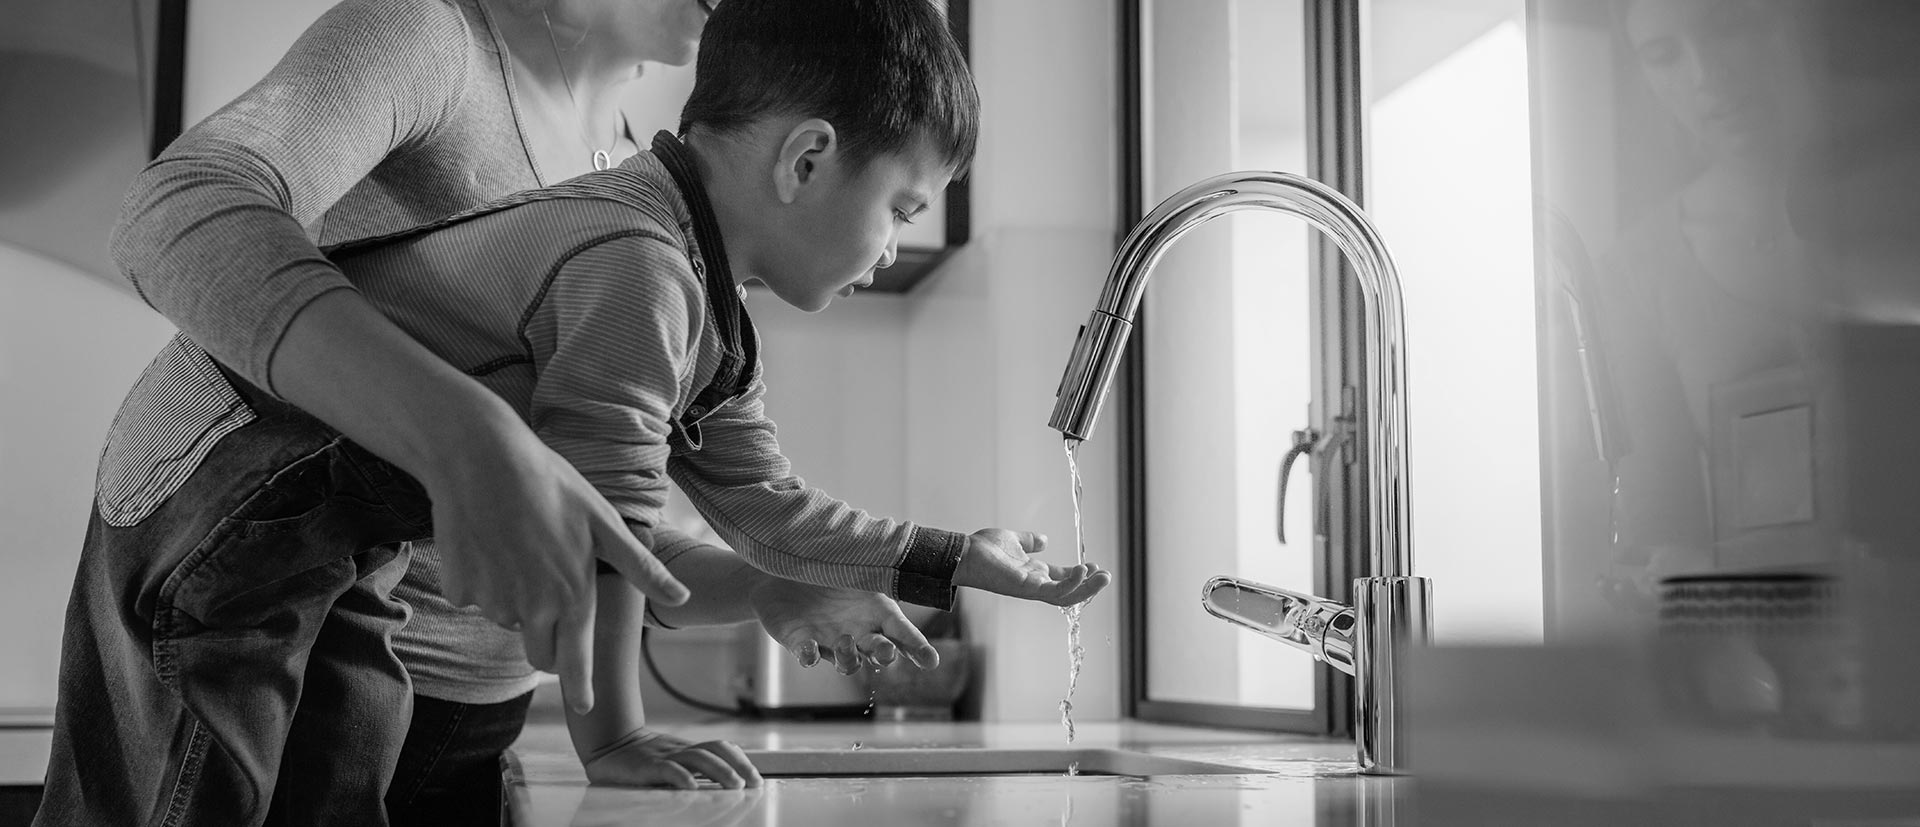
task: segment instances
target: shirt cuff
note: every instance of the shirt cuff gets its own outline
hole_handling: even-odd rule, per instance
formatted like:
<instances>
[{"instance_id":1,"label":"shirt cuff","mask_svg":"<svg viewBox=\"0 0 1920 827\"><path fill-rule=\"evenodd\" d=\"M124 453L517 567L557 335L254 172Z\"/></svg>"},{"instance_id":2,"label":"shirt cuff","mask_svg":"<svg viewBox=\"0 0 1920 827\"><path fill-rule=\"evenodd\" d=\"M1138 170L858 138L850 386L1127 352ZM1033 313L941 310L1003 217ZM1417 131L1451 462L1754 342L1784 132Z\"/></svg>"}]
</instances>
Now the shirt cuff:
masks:
<instances>
[{"instance_id":1,"label":"shirt cuff","mask_svg":"<svg viewBox=\"0 0 1920 827\"><path fill-rule=\"evenodd\" d=\"M896 567L894 597L902 601L947 611L952 610L955 600L955 589L952 582L956 568L967 541L967 535L916 526L909 536L906 552Z\"/></svg>"}]
</instances>

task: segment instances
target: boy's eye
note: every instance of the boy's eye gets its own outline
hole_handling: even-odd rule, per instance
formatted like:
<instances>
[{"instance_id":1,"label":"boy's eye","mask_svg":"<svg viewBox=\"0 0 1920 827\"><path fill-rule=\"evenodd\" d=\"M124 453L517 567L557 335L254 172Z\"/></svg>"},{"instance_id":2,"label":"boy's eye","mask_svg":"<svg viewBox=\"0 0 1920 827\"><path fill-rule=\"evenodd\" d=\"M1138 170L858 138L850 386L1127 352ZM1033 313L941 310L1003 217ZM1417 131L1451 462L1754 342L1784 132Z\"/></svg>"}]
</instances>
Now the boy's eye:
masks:
<instances>
[{"instance_id":1,"label":"boy's eye","mask_svg":"<svg viewBox=\"0 0 1920 827\"><path fill-rule=\"evenodd\" d=\"M895 220L903 223L910 224L914 223L912 217L903 211L895 210L894 213Z\"/></svg>"}]
</instances>

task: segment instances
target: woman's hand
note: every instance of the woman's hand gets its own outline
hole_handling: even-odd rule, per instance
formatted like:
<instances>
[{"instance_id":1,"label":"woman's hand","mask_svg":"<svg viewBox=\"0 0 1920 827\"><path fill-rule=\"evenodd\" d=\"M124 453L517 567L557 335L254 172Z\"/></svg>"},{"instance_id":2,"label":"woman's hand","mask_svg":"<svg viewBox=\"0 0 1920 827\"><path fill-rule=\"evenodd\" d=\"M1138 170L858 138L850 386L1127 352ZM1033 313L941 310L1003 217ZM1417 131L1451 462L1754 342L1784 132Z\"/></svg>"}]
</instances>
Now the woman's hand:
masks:
<instances>
[{"instance_id":1,"label":"woman's hand","mask_svg":"<svg viewBox=\"0 0 1920 827\"><path fill-rule=\"evenodd\" d=\"M291 321L271 362L275 392L418 479L431 499L435 542L442 556L443 594L455 605L478 605L489 620L520 631L532 666L559 674L568 704L577 712L591 708L595 558L605 559L646 595L666 605L685 602L689 591L634 538L612 507L570 464L539 440L504 400L416 342L355 291L334 289L313 300Z\"/></svg>"},{"instance_id":2,"label":"woman's hand","mask_svg":"<svg viewBox=\"0 0 1920 827\"><path fill-rule=\"evenodd\" d=\"M1070 606L1091 598L1111 582L1111 574L1091 563L1069 566L1050 565L1029 556L1044 551L1047 542L1043 534L988 528L970 534L954 575L954 584L1018 598L1040 601L1059 606Z\"/></svg>"},{"instance_id":3,"label":"woman's hand","mask_svg":"<svg viewBox=\"0 0 1920 827\"><path fill-rule=\"evenodd\" d=\"M437 543L443 556L442 576L445 596L456 605L478 605L486 617L521 633L530 665L559 674L567 703L579 712L593 707L592 648L595 607L594 560L604 559L647 596L671 605L686 601L689 590L637 541L611 505L565 460L523 429L502 442L477 444L453 471L428 480Z\"/></svg>"},{"instance_id":4,"label":"woman's hand","mask_svg":"<svg viewBox=\"0 0 1920 827\"><path fill-rule=\"evenodd\" d=\"M766 575L750 589L749 600L766 633L795 656L802 666L811 666L823 659L834 664L841 674L851 675L867 663L877 667L892 664L901 652L921 670L939 665L938 651L904 615L895 601L878 593L811 585Z\"/></svg>"},{"instance_id":5,"label":"woman's hand","mask_svg":"<svg viewBox=\"0 0 1920 827\"><path fill-rule=\"evenodd\" d=\"M726 789L758 788L764 781L739 746L725 741L695 743L642 727L599 750L585 762L585 772L591 784L636 787L661 787L690 790L697 788L696 774L710 779Z\"/></svg>"}]
</instances>

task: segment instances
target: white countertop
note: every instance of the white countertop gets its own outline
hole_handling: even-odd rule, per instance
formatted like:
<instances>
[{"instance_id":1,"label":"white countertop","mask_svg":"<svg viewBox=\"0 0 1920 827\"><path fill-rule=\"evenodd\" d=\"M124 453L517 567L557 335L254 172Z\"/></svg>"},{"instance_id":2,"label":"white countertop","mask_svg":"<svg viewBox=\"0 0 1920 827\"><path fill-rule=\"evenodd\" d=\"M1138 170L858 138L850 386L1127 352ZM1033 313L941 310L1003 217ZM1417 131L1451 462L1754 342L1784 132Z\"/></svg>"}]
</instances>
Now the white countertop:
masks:
<instances>
[{"instance_id":1,"label":"white countertop","mask_svg":"<svg viewBox=\"0 0 1920 827\"><path fill-rule=\"evenodd\" d=\"M730 740L749 750L882 749L941 747L1004 749L1118 748L1163 756L1270 770L1246 775L1095 776L1033 775L957 777L770 778L762 789L675 791L588 787L561 725L531 724L514 750L520 776L509 791L508 806L515 827L622 825L861 827L868 825L1170 825L1180 827L1307 825L1326 827L1483 827L1487 825L1635 825L1639 827L1865 827L1920 826L1920 776L1907 781L1906 747L1857 745L1844 749L1877 767L1846 786L1820 783L1786 784L1776 771L1701 784L1705 774L1662 772L1677 783L1611 791L1589 783L1542 783L1537 765L1559 765L1558 782L1583 782L1608 772L1608 758L1566 764L1546 738L1513 740L1498 727L1486 744L1508 743L1511 749L1432 764L1430 773L1412 778L1357 775L1352 743L1293 736L1125 722L1082 724L1071 746L1058 724L737 722L663 727L685 738ZM1731 743L1693 754L1697 761L1730 766Z\"/></svg>"},{"instance_id":2,"label":"white countertop","mask_svg":"<svg viewBox=\"0 0 1920 827\"><path fill-rule=\"evenodd\" d=\"M1058 724L875 723L729 723L670 727L673 734L696 740L725 739L751 750L952 747L1007 749L1109 748L1273 770L1270 774L1166 776L1150 779L1123 776L1049 775L965 777L772 778L758 791L677 791L588 788L561 726L531 725L514 749L522 777L508 798L517 827L560 825L871 825L1079 824L1086 825L1345 824L1368 799L1390 801L1402 779L1358 776L1352 743L1265 733L1251 733L1126 722L1081 724L1071 746Z\"/></svg>"}]
</instances>

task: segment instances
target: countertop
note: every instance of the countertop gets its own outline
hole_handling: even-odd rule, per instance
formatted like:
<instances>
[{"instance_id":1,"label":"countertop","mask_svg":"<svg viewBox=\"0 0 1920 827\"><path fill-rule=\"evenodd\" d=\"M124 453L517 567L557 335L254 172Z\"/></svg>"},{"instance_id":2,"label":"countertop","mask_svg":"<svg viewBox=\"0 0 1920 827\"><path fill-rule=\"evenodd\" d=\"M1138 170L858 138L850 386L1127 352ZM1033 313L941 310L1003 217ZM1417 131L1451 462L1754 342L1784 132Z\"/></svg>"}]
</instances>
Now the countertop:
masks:
<instances>
[{"instance_id":1,"label":"countertop","mask_svg":"<svg viewBox=\"0 0 1920 827\"><path fill-rule=\"evenodd\" d=\"M560 825L958 825L1023 824L1078 825L1354 824L1356 810L1393 801L1404 779L1357 775L1352 743L1269 733L1253 733L1128 722L1080 724L1072 745L1059 724L903 723L751 723L671 726L673 734L696 740L725 739L748 749L874 749L940 747L1008 749L1112 748L1269 770L1262 774L1153 777L1037 775L972 777L772 778L758 791L676 791L588 788L562 726L531 725L513 750L519 777L509 793L509 808L516 827Z\"/></svg>"},{"instance_id":2,"label":"countertop","mask_svg":"<svg viewBox=\"0 0 1920 827\"><path fill-rule=\"evenodd\" d=\"M1557 739L1542 731L1517 739L1509 728L1477 726L1478 735L1445 740L1451 760L1430 760L1416 776L1386 777L1357 774L1351 742L1272 734L1126 722L1082 723L1071 746L1058 724L972 723L727 723L662 727L685 738L730 740L749 750L894 749L931 747L1005 749L1111 748L1265 770L1243 775L1096 776L1058 774L956 777L770 778L759 791L674 791L588 787L560 724L531 724L514 749L506 806L515 827L587 827L591 825L709 825L713 827L915 825L1172 825L1176 827L1307 825L1326 827L1439 827L1632 825L1650 827L1920 827L1920 775L1914 774L1913 747L1902 745L1812 745L1872 771L1842 774L1858 783L1836 784L1802 762L1766 760L1769 770L1741 778L1726 777L1733 752L1755 752L1735 742L1680 758L1721 768L1706 774L1683 772L1657 760L1597 752L1599 741ZM1622 784L1617 765L1624 760L1663 777L1653 783Z\"/></svg>"}]
</instances>

